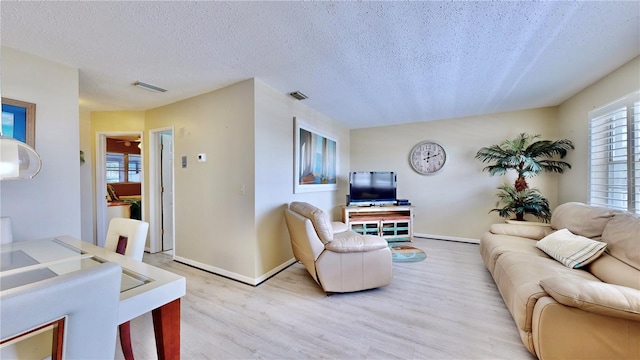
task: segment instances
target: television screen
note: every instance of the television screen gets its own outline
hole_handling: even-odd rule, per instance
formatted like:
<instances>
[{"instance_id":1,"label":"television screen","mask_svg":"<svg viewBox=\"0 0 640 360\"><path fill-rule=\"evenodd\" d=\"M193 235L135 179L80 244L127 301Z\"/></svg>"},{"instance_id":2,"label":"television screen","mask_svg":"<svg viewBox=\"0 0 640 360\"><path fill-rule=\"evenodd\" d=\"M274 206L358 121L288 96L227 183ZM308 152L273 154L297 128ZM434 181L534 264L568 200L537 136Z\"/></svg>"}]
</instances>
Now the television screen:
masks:
<instances>
[{"instance_id":1,"label":"television screen","mask_svg":"<svg viewBox=\"0 0 640 360\"><path fill-rule=\"evenodd\" d=\"M372 171L370 172L352 172L350 175L350 203L359 204L387 204L396 202L396 189L397 185L396 172L380 171Z\"/></svg>"}]
</instances>

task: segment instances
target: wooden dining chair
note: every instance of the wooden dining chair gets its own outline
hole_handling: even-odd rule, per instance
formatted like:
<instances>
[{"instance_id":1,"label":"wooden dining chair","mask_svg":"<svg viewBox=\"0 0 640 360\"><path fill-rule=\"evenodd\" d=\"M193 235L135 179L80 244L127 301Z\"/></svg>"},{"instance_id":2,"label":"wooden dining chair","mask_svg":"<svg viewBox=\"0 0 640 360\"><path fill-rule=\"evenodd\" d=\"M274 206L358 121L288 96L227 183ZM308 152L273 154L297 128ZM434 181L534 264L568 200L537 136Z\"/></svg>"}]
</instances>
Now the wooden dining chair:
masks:
<instances>
[{"instance_id":1,"label":"wooden dining chair","mask_svg":"<svg viewBox=\"0 0 640 360\"><path fill-rule=\"evenodd\" d=\"M109 224L104 248L142 262L149 225L149 223L139 220L123 218L113 218ZM130 331L130 322L128 321L119 326L119 336L122 349L125 359L130 360L134 360L131 342Z\"/></svg>"}]
</instances>

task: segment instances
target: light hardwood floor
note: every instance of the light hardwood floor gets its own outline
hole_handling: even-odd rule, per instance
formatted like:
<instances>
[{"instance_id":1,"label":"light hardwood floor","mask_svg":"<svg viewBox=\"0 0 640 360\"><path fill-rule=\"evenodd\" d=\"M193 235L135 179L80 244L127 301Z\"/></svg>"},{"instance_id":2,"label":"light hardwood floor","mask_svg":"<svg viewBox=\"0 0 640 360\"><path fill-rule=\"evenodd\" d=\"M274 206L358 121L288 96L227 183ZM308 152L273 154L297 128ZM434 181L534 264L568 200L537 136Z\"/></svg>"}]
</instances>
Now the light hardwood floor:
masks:
<instances>
[{"instance_id":1,"label":"light hardwood floor","mask_svg":"<svg viewBox=\"0 0 640 360\"><path fill-rule=\"evenodd\" d=\"M516 327L478 253L478 245L416 238L413 245L427 252L427 260L416 263L393 263L394 277L390 285L383 288L355 293L326 295L312 279L300 263L296 263L260 285L253 287L172 261L166 254L146 254L143 261L187 277L187 293L181 303L181 359L518 359L535 360L521 343ZM133 349L137 359L156 359L151 316L147 314L131 321ZM115 358L123 359L118 343Z\"/></svg>"}]
</instances>

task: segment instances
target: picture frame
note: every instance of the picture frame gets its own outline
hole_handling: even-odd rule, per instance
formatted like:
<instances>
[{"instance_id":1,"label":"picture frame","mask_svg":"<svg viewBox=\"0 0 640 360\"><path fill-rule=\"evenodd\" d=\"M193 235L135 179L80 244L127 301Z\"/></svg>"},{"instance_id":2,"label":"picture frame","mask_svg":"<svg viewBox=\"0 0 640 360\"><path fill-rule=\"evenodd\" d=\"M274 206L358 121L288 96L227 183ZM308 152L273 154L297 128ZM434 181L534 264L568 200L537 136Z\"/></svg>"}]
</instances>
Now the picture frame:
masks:
<instances>
[{"instance_id":1,"label":"picture frame","mask_svg":"<svg viewBox=\"0 0 640 360\"><path fill-rule=\"evenodd\" d=\"M337 191L338 187L337 183L338 165L338 142L336 138L315 128L303 120L294 117L294 151L295 155L294 164L294 193L298 193L322 191Z\"/></svg>"},{"instance_id":2,"label":"picture frame","mask_svg":"<svg viewBox=\"0 0 640 360\"><path fill-rule=\"evenodd\" d=\"M0 132L4 136L13 138L26 143L35 149L35 126L36 104L18 100L2 97L2 116Z\"/></svg>"}]
</instances>

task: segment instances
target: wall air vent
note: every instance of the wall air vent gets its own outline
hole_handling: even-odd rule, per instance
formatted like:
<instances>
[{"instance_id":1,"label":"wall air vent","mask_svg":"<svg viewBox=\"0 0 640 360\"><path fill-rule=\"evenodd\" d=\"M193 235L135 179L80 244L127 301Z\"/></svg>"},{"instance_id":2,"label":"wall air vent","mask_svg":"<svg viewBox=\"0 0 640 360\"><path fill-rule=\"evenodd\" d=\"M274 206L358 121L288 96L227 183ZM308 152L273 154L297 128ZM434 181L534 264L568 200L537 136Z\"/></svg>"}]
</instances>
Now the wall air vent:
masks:
<instances>
[{"instance_id":1,"label":"wall air vent","mask_svg":"<svg viewBox=\"0 0 640 360\"><path fill-rule=\"evenodd\" d=\"M163 93L167 91L167 90L156 86L145 83L138 81L137 81L132 84L135 86L146 89L151 91Z\"/></svg>"},{"instance_id":2,"label":"wall air vent","mask_svg":"<svg viewBox=\"0 0 640 360\"><path fill-rule=\"evenodd\" d=\"M289 93L289 95L298 100L303 100L308 98L306 95L299 91L296 91Z\"/></svg>"}]
</instances>

